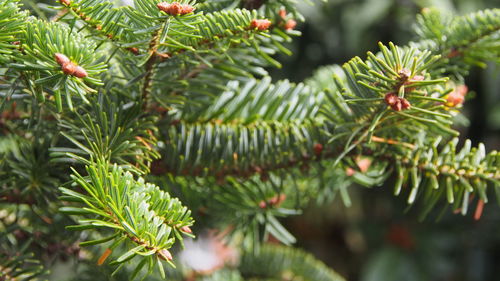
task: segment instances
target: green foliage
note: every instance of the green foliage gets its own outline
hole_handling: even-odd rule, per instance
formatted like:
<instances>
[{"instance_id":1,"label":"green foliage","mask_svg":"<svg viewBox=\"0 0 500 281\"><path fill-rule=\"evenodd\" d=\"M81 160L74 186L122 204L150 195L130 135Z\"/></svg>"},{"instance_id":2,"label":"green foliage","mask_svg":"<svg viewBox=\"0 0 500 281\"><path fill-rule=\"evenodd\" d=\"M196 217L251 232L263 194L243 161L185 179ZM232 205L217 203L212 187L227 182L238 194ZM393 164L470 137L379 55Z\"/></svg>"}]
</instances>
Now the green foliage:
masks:
<instances>
[{"instance_id":1,"label":"green foliage","mask_svg":"<svg viewBox=\"0 0 500 281\"><path fill-rule=\"evenodd\" d=\"M487 202L492 189L500 199L499 154L494 151L487 154L483 145L473 148L468 140L461 151L456 150L457 139L439 148L439 144L458 134L452 127L461 102L450 102L450 97L456 97L468 66L498 61L500 16L497 8L460 17L444 16L433 10L424 10L416 29L420 39L408 46L381 45L378 53L368 52L366 60L356 57L341 66L325 66L304 83L292 83L287 80L273 82L264 67L281 66L272 55L291 53L283 44L299 33L286 27L286 20L301 19L291 1L230 0L212 1L180 1L179 5L190 5L194 11L173 16L157 8L160 0L135 0L132 5L120 6L105 0L63 0L52 23L28 17L14 0L0 2L0 93L2 98L0 181L2 202L15 207L27 205L37 216L42 205L47 211L59 208L58 221L77 233L80 246L95 246L85 251L90 273L95 263L118 278L165 278L164 260L171 265L185 236L193 237L192 228L196 217L200 229L217 228L232 246L245 250L238 268L227 268L199 280L344 280L335 273L301 250L265 244L272 237L286 244L293 244L295 239L280 222L278 218L299 214L308 203L329 202L338 192L346 205L351 205L346 188L353 182L370 187L380 185L395 175L395 194L408 189L408 203L421 202L424 216L444 197L455 208L465 214L472 195L477 193L480 202ZM16 275L24 267L17 258L12 264L0 258L0 267ZM269 26L256 26L255 20L270 19ZM82 68L86 75L65 68L69 65ZM30 269L26 280L39 273L38 269ZM8 257L14 256L16 249L6 249ZM14 231L2 223L0 230Z\"/></svg>"},{"instance_id":2,"label":"green foliage","mask_svg":"<svg viewBox=\"0 0 500 281\"><path fill-rule=\"evenodd\" d=\"M0 63L5 63L10 59L9 55L12 53L12 49L17 48L16 41L17 41L16 36L22 31L21 27L24 23L27 16L27 12L21 12L17 3L18 2L2 0L0 3L0 55Z\"/></svg>"},{"instance_id":3,"label":"green foliage","mask_svg":"<svg viewBox=\"0 0 500 281\"><path fill-rule=\"evenodd\" d=\"M491 9L474 13L461 17L454 17L450 14L443 13L436 9L424 9L423 13L417 17L418 24L414 27L421 40L415 46L425 49L433 49L438 54L443 55L438 69L440 74L445 74L452 73L459 76L466 74L470 65L477 65L485 67L487 61L494 61L498 63L499 52L498 43L498 32L500 29L500 9Z\"/></svg>"},{"instance_id":4,"label":"green foliage","mask_svg":"<svg viewBox=\"0 0 500 281\"><path fill-rule=\"evenodd\" d=\"M141 255L143 259L137 266L138 270L147 263L150 270L155 264L159 265L160 272L164 272L160 259L171 263L172 256L168 251L176 240L182 241L182 234L191 235L188 227L194 224L188 209L182 205L178 199L171 198L169 194L162 191L157 186L146 183L140 178L136 180L131 174L116 166L109 168L109 164L103 161L97 161L96 166L87 166L88 179L74 171L73 181L86 192L81 193L62 187L60 189L64 195L61 199L80 203L86 207L62 207L61 211L65 214L86 216L91 218L79 220L79 225L68 227L77 230L103 228L113 231L107 237L79 243L83 246L94 245L114 241L114 243L107 249L112 250L128 239L133 243L114 260L113 264L120 264Z\"/></svg>"},{"instance_id":5,"label":"green foliage","mask_svg":"<svg viewBox=\"0 0 500 281\"><path fill-rule=\"evenodd\" d=\"M442 139L438 137L431 148L425 146L408 153L404 156L396 159L396 169L397 179L394 194L399 195L404 185L409 192L408 203L412 205L419 196L426 202L422 216L428 214L440 199L445 197L447 202L452 205L454 210L460 210L462 215L467 214L468 207L475 195L481 201L488 203L488 186L492 189L496 195L497 200L500 199L500 177L498 168L500 159L498 151L493 151L487 154L483 143L476 147L471 147L471 141L467 140L460 151L456 147L458 141L457 137L448 143L439 152L437 148Z\"/></svg>"},{"instance_id":6,"label":"green foliage","mask_svg":"<svg viewBox=\"0 0 500 281\"><path fill-rule=\"evenodd\" d=\"M61 120L62 135L69 140L73 147L57 147L51 148L51 155L53 161L70 162L76 161L86 165L91 165L93 159L105 159L136 173L146 173L149 169L149 163L159 155L152 147L156 142L155 135L156 128L154 124L155 120L152 116L140 116L140 106L113 102L110 97L99 96L92 99L92 104L77 114L70 115Z\"/></svg>"},{"instance_id":7,"label":"green foliage","mask_svg":"<svg viewBox=\"0 0 500 281\"><path fill-rule=\"evenodd\" d=\"M88 103L87 94L97 92L85 83L97 85L102 85L98 75L105 70L105 64L97 62L97 57L95 52L96 44L80 35L70 32L69 28L59 24L42 22L43 21L35 21L27 23L22 38L23 57L19 58L20 63L13 64L12 66L25 72L26 77L30 81L29 86L30 92L42 103L45 99L45 90L47 90L54 98L58 111L62 111L62 95L66 96L66 101L69 108L73 109L72 96L76 95L83 102ZM82 79L74 76L65 74L61 69L61 65L56 62L55 55L57 53L64 54L73 62L77 65L83 67L89 76Z\"/></svg>"}]
</instances>

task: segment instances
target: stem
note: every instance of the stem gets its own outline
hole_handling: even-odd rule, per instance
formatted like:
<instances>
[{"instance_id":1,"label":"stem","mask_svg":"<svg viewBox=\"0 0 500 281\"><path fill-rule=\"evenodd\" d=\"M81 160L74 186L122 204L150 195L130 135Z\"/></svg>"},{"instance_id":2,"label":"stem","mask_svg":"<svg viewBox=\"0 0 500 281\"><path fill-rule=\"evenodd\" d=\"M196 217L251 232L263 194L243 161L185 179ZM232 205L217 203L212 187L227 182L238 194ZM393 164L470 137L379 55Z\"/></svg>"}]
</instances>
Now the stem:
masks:
<instances>
[{"instance_id":1,"label":"stem","mask_svg":"<svg viewBox=\"0 0 500 281\"><path fill-rule=\"evenodd\" d=\"M160 28L154 31L149 46L149 58L145 64L145 71L146 75L145 75L143 84L141 92L141 97L143 104L143 110L146 110L148 106L148 100L151 90L153 82L154 71L157 60L157 50L159 46L160 40L161 35L163 31L168 24L168 20L167 22L162 24Z\"/></svg>"}]
</instances>

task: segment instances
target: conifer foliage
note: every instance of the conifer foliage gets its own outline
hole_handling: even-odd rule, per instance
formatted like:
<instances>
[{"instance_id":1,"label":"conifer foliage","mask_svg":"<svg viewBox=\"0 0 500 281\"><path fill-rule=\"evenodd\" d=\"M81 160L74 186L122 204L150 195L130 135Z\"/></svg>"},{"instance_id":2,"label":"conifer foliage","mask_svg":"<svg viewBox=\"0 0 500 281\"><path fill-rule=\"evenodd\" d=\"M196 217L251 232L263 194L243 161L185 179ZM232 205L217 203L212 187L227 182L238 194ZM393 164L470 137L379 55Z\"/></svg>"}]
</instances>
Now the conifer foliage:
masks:
<instances>
[{"instance_id":1,"label":"conifer foliage","mask_svg":"<svg viewBox=\"0 0 500 281\"><path fill-rule=\"evenodd\" d=\"M325 66L304 82L272 81L265 68L282 66L273 55L290 53L285 44L301 33L294 30L297 21L303 20L291 0L266 1L262 0L135 0L126 6L105 0L62 0L53 3L50 21L29 14L17 0L0 0L0 207L0 280L42 280L48 275L43 266L50 260L71 256L87 267L75 280L96 280L95 269L123 280L164 278L175 280L194 275L199 280L340 280L344 279L310 255L292 247L295 240L278 218L298 214L310 202L327 202L337 192L348 206L350 202L346 187L352 183L375 186L394 181L394 194L407 196L408 204L420 203L424 217L436 206L450 205L466 216L470 203L482 207L493 195L500 199L500 153L486 150L482 144L473 147L469 140L460 148L452 125L467 92L462 82L470 66L500 61L500 9L491 9L463 16L446 15L429 8L418 15L417 40L403 46L380 43L379 50L346 62L343 66ZM178 254L187 240L209 229L233 249L239 249L240 261L217 271L197 271L179 263ZM269 245L269 240L278 241L288 246Z\"/></svg>"}]
</instances>

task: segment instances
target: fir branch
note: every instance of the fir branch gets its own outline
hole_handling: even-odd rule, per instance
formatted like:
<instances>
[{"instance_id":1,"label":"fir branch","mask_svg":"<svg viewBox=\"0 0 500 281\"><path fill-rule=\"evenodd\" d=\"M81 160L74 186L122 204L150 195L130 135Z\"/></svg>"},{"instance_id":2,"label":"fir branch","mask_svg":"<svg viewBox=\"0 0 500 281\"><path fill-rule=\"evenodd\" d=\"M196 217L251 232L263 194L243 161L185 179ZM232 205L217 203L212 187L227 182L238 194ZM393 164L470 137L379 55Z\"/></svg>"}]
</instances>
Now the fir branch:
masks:
<instances>
[{"instance_id":1,"label":"fir branch","mask_svg":"<svg viewBox=\"0 0 500 281\"><path fill-rule=\"evenodd\" d=\"M279 168L296 166L311 159L320 158L323 153L328 153L326 145L334 129L332 124L325 122L311 120L302 122L293 121L287 122L270 121L266 122L261 121L246 125L230 124L189 124L181 123L170 127L164 148L161 148L164 164L154 163L163 169L156 166L153 170L168 171L175 174L192 175L200 176L209 174L222 178L228 175L248 176L257 172L263 173Z\"/></svg>"},{"instance_id":2,"label":"fir branch","mask_svg":"<svg viewBox=\"0 0 500 281\"><path fill-rule=\"evenodd\" d=\"M130 173L126 173L115 165L110 170L109 163L103 161L99 161L87 167L88 178L83 177L74 171L73 179L87 193L85 194L61 187L61 191L66 195L62 199L81 203L85 207L62 207L61 211L68 214L90 216L92 219L80 220L81 225L69 227L76 230L103 227L115 231L114 235L104 239L85 242L81 245L92 245L104 243L114 239L116 243L120 242L121 236L126 237L137 245L135 248L129 249L113 262L119 264L125 262L138 255L142 256L149 264L153 256L171 263L172 258L168 250L170 249L176 240L182 241L181 233L191 235L186 227L192 226L193 221L187 208L183 207L177 199L171 197L156 186L145 183L143 179L135 180ZM102 264L114 247L113 245L108 251L98 262ZM172 233L172 229L168 224L175 226L176 232Z\"/></svg>"},{"instance_id":3,"label":"fir branch","mask_svg":"<svg viewBox=\"0 0 500 281\"><path fill-rule=\"evenodd\" d=\"M494 61L498 62L498 45L495 43L498 39L500 27L500 9L489 9L473 13L458 17L453 17L449 14L443 13L436 9L424 9L421 15L417 18L418 24L415 28L416 33L420 36L422 40L411 44L418 48L423 49L430 49L442 55L441 62L433 67L430 71L435 71L439 73L453 73L461 76L465 74L470 65L479 65L484 67L486 61ZM460 64L464 67L455 67Z\"/></svg>"},{"instance_id":4,"label":"fir branch","mask_svg":"<svg viewBox=\"0 0 500 281\"><path fill-rule=\"evenodd\" d=\"M114 7L111 2L106 2L88 3L91 1L79 1L61 0L60 3L71 13L85 23L88 28L94 31L112 41L117 41L119 39L116 33L121 32L117 29L123 16L123 12L119 9ZM57 19L60 20L66 15L63 15ZM110 22L114 22L114 24L109 24Z\"/></svg>"},{"instance_id":5,"label":"fir branch","mask_svg":"<svg viewBox=\"0 0 500 281\"><path fill-rule=\"evenodd\" d=\"M161 27L153 32L152 35L148 50L149 58L145 64L145 73L141 93L141 97L143 105L143 110L148 108L148 100L149 96L153 83L154 71L155 65L157 61L157 52L159 45L160 37L163 33L163 31L169 23L163 23Z\"/></svg>"}]
</instances>

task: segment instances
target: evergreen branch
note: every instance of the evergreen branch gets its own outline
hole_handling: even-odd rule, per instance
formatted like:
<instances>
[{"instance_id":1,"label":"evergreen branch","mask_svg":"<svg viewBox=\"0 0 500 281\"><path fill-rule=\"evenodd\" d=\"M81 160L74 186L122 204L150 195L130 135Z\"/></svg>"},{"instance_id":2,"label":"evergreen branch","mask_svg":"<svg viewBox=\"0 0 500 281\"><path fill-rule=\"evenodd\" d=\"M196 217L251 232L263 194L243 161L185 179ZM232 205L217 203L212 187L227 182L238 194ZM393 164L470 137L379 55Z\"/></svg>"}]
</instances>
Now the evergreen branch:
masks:
<instances>
[{"instance_id":1,"label":"evergreen branch","mask_svg":"<svg viewBox=\"0 0 500 281\"><path fill-rule=\"evenodd\" d=\"M427 215L442 197L446 197L447 202L453 205L453 209L459 209L462 214L466 214L474 194L478 195L479 201L488 202L487 189L490 185L500 199L500 174L498 168L500 164L499 152L495 151L486 154L483 143L475 148L471 148L471 143L468 139L463 147L459 152L456 147L459 139L454 139L447 144L439 152L437 148L440 138L429 147L425 146L418 148L404 156L396 158L396 172L398 176L395 187L395 194L399 195L403 186L407 186L409 191L408 203L412 204L420 195L426 202L423 217Z\"/></svg>"},{"instance_id":2,"label":"evergreen branch","mask_svg":"<svg viewBox=\"0 0 500 281\"><path fill-rule=\"evenodd\" d=\"M214 123L192 124L180 123L169 128L164 147L160 147L163 157L162 163L155 163L154 171L162 173L166 171L175 174L203 176L204 175L214 175L219 178L223 178L227 175L249 176L254 173L263 173L278 168L291 167L307 162L312 159L321 158L322 153L329 153L323 150L334 130L334 126L327 122L311 120L304 120L303 122L291 121L287 122L267 121L258 121L247 125L239 124L220 124Z\"/></svg>"},{"instance_id":3,"label":"evergreen branch","mask_svg":"<svg viewBox=\"0 0 500 281\"><path fill-rule=\"evenodd\" d=\"M122 9L114 7L113 3L106 1L93 0L89 1L85 0L61 0L60 3L72 14L84 22L89 29L102 36L114 42L118 42L126 40L131 37L130 30L123 28L127 23L124 16L125 15ZM58 18L61 20L64 16L64 15Z\"/></svg>"},{"instance_id":4,"label":"evergreen branch","mask_svg":"<svg viewBox=\"0 0 500 281\"><path fill-rule=\"evenodd\" d=\"M145 73L142 86L141 97L143 105L143 109L146 109L148 104L148 98L153 84L154 70L157 59L156 53L159 46L160 37L165 29L165 25L162 24L161 27L153 32L151 41L150 42L148 51L149 57L145 64Z\"/></svg>"},{"instance_id":5,"label":"evergreen branch","mask_svg":"<svg viewBox=\"0 0 500 281\"><path fill-rule=\"evenodd\" d=\"M92 245L99 244L114 240L114 244L108 248L97 263L102 264L118 244L126 238L134 243L133 247L120 255L113 263L120 264L129 260L136 256L142 256L145 261L139 264L148 263L152 268L156 259L161 273L163 269L159 260L164 260L171 264L172 257L169 250L176 240L182 241L181 233L190 235L189 227L193 222L189 211L176 199L171 197L156 186L145 183L143 179L135 180L130 173L124 171L115 165L108 172L109 166L107 162L99 161L91 166L87 166L88 177L83 177L74 170L73 180L84 190L85 194L61 187L61 191L65 196L61 199L78 202L85 207L62 207L61 212L74 215L90 216L91 219L80 220L81 224L70 228L75 230L104 227L115 232L113 235L103 239L84 242L82 245Z\"/></svg>"},{"instance_id":6,"label":"evergreen branch","mask_svg":"<svg viewBox=\"0 0 500 281\"><path fill-rule=\"evenodd\" d=\"M106 159L138 174L146 173L149 169L148 165L151 161L159 156L154 147L156 143L155 133L157 130L154 124L155 118L142 116L140 105L127 106L121 103L112 102L110 97L99 96L92 100L91 108L83 109L82 114L68 116L59 124L63 129L63 135L69 140L73 147L61 147L64 145L51 149L52 162L63 162L78 163L87 165L91 164L92 159Z\"/></svg>"},{"instance_id":7,"label":"evergreen branch","mask_svg":"<svg viewBox=\"0 0 500 281\"><path fill-rule=\"evenodd\" d=\"M261 251L257 253L247 252L244 253L239 269L243 276L247 278L256 278L262 280L267 280L272 279L281 280L284 278L290 278L311 281L343 281L345 279L311 255L301 250L287 247L266 244L262 247ZM289 274L293 275L290 277L284 277Z\"/></svg>"},{"instance_id":8,"label":"evergreen branch","mask_svg":"<svg viewBox=\"0 0 500 281\"><path fill-rule=\"evenodd\" d=\"M249 124L257 120L272 120L280 122L284 122L292 120L299 121L308 118L316 118L320 109L322 104L326 98L322 92L315 91L308 86L301 83L295 84L285 80L272 84L270 77L264 77L262 80L250 79L243 81L234 81L229 82L224 92L213 98L204 100L198 99L196 104L188 104L182 108L182 110L177 117L188 122L196 122L203 123L210 122L214 120L218 123L236 123Z\"/></svg>"},{"instance_id":9,"label":"evergreen branch","mask_svg":"<svg viewBox=\"0 0 500 281\"><path fill-rule=\"evenodd\" d=\"M415 28L416 32L422 40L412 44L421 49L427 49L432 50L442 55L441 61L430 70L439 73L453 73L457 75L464 75L470 65L477 65L484 66L487 61L494 61L498 62L499 50L497 43L500 29L500 9L489 9L459 17L453 17L436 9L424 9L423 13L417 18L418 24Z\"/></svg>"},{"instance_id":10,"label":"evergreen branch","mask_svg":"<svg viewBox=\"0 0 500 281\"><path fill-rule=\"evenodd\" d=\"M6 63L11 59L10 56L12 54L12 50L19 47L19 42L18 35L22 32L22 28L26 20L27 16L27 12L20 12L18 1L13 1L1 0L0 5L0 63Z\"/></svg>"},{"instance_id":11,"label":"evergreen branch","mask_svg":"<svg viewBox=\"0 0 500 281\"><path fill-rule=\"evenodd\" d=\"M325 147L324 155L334 154L337 162L358 145L371 142L373 134L386 139L396 135L414 136L421 129L441 135L443 131L454 134L448 127L452 122L444 104L436 105L436 100L446 102L444 98L451 90L446 83L447 79L433 79L428 75L424 76L426 67L434 61L429 52L419 52L414 49L402 50L391 44L390 50L381 44L381 59L370 53L367 61L356 58L344 65L343 79L335 79L333 93L322 94L313 90L301 84L294 85L284 81L275 86L266 78L258 84L251 80L238 89L238 82L228 86L235 90L225 92L214 100L210 100L210 106L204 110L190 110L202 124L187 124L182 122L169 131L164 151L164 158L169 159L165 169L175 173L198 175L212 174L221 177L228 174L245 175L260 169L266 170L286 166L290 167L321 153ZM301 120L307 116L313 118L320 112L331 122L325 122L323 118L316 118L312 121ZM328 124L337 124L333 133L333 126ZM214 124L205 123L214 119ZM319 153L313 151L318 147Z\"/></svg>"},{"instance_id":12,"label":"evergreen branch","mask_svg":"<svg viewBox=\"0 0 500 281\"><path fill-rule=\"evenodd\" d=\"M19 137L11 137L11 142L4 143L10 150L1 154L0 167L2 168L0 172L0 201L21 204L33 205L34 204L45 205L49 202L55 200L54 186L58 186L65 179L61 177L62 169L50 162L50 157L49 153L51 138L47 136L42 136L37 134L30 139L23 139Z\"/></svg>"},{"instance_id":13,"label":"evergreen branch","mask_svg":"<svg viewBox=\"0 0 500 281\"><path fill-rule=\"evenodd\" d=\"M405 189L408 194L407 203L412 204L416 203L420 197L423 207L422 219L426 216L436 205L444 197L453 208L465 215L475 193L479 196L480 205L488 202L487 187L491 187L500 199L500 174L498 170L499 153L495 150L486 155L484 145L480 144L477 148L471 148L471 143L468 139L460 152L456 147L459 139L454 139L439 149L439 144L443 138L438 138L433 142L423 142L425 134L420 133L420 142L415 143L412 149L407 149L400 143L383 142L376 144L365 145L356 152L346 156L342 162L347 169L346 173L357 183L369 187L381 185L391 173L395 173L394 194L399 196ZM363 157L371 157L368 164L359 163ZM349 167L360 166L358 171ZM401 152L395 153L396 148Z\"/></svg>"},{"instance_id":14,"label":"evergreen branch","mask_svg":"<svg viewBox=\"0 0 500 281\"><path fill-rule=\"evenodd\" d=\"M243 247L257 251L262 243L268 239L270 235L286 245L290 245L296 242L295 237L286 230L280 223L277 218L300 214L297 203L303 200L297 192L299 188L288 181L287 177L282 174L278 175L267 174L260 177L252 177L244 180L228 177L223 181L217 181L211 184L207 181L209 188L208 195L213 199L206 203L206 211L216 222L219 229L225 229L226 237L243 241Z\"/></svg>"},{"instance_id":15,"label":"evergreen branch","mask_svg":"<svg viewBox=\"0 0 500 281\"><path fill-rule=\"evenodd\" d=\"M70 29L61 24L38 21L33 21L26 24L21 40L23 55L17 56L12 67L22 70L30 82L27 86L40 103L45 101L45 94L40 86L45 86L47 90L53 94L58 111L62 111L62 95L66 96L66 102L69 108L73 109L72 95L78 96L83 102L88 102L86 94L96 92L86 84L103 85L97 75L105 70L105 64L97 61L96 44L80 35L72 33Z\"/></svg>"}]
</instances>

